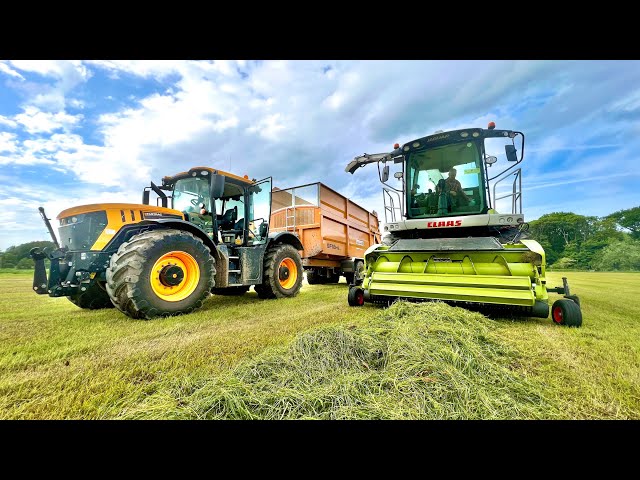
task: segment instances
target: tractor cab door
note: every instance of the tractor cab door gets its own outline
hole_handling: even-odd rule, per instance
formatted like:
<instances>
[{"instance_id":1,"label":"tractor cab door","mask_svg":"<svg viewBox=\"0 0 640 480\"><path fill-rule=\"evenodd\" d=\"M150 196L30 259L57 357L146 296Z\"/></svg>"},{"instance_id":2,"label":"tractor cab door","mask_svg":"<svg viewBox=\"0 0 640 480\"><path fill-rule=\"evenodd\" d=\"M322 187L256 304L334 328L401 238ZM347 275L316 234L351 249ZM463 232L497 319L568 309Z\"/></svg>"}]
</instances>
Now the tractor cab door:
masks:
<instances>
[{"instance_id":1,"label":"tractor cab door","mask_svg":"<svg viewBox=\"0 0 640 480\"><path fill-rule=\"evenodd\" d=\"M247 246L260 245L266 244L269 231L269 223L271 212L271 199L272 177L268 177L248 187L247 230L248 237L247 240Z\"/></svg>"}]
</instances>

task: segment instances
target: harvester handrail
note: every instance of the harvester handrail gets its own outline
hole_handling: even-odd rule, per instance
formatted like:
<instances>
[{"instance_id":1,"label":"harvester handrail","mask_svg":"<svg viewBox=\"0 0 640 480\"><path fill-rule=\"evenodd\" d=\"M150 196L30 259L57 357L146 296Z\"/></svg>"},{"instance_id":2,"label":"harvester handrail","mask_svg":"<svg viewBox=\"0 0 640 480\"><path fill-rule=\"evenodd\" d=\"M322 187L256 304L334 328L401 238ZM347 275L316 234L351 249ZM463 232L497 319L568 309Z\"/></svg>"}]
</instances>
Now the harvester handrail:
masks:
<instances>
[{"instance_id":1,"label":"harvester handrail","mask_svg":"<svg viewBox=\"0 0 640 480\"><path fill-rule=\"evenodd\" d=\"M497 201L504 198L512 197L512 214L518 214L522 213L522 181L521 168L520 168L498 179L493 185L493 194L494 208L497 208ZM512 192L498 197L496 195L496 188L498 184L513 175L515 177L512 186Z\"/></svg>"}]
</instances>

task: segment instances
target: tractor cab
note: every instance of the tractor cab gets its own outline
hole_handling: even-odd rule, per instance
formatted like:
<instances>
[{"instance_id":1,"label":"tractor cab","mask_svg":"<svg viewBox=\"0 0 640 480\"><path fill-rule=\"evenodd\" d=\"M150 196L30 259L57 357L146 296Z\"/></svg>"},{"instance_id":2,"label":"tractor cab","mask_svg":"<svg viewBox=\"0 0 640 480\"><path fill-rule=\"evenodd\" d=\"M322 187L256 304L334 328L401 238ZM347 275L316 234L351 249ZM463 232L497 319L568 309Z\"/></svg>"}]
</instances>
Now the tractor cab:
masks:
<instances>
[{"instance_id":1,"label":"tractor cab","mask_svg":"<svg viewBox=\"0 0 640 480\"><path fill-rule=\"evenodd\" d=\"M217 244L225 244L231 247L239 246L244 247L265 244L268 236L271 204L271 176L259 182L208 167L196 167L171 177L163 177L161 186L157 187L153 184L145 189L145 197L143 203L148 201L148 190L155 190L158 195L158 201L169 208L182 212L186 220L198 226ZM162 190L171 192L168 196Z\"/></svg>"}]
</instances>

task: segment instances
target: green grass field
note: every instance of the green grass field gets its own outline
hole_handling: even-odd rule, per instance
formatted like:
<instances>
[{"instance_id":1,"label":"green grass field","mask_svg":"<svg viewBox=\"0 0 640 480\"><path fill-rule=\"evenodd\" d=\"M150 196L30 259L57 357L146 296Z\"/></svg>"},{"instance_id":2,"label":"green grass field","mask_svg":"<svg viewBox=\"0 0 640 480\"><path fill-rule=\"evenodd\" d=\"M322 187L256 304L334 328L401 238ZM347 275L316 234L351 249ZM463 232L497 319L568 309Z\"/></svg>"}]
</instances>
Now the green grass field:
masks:
<instances>
[{"instance_id":1,"label":"green grass field","mask_svg":"<svg viewBox=\"0 0 640 480\"><path fill-rule=\"evenodd\" d=\"M567 276L573 292L581 297L584 321L582 328L558 327L548 319L492 319L440 303L408 304L401 301L387 310L372 306L348 308L346 284L305 286L293 299L260 301L253 291L242 297L211 296L202 310L190 315L149 321L132 320L115 310L83 311L64 298L56 299L31 293L32 271L4 272L0 275L0 418L370 418L549 418L640 419L640 308L634 301L640 286L640 274L629 273L551 272L550 285L561 285L561 276Z\"/></svg>"}]
</instances>

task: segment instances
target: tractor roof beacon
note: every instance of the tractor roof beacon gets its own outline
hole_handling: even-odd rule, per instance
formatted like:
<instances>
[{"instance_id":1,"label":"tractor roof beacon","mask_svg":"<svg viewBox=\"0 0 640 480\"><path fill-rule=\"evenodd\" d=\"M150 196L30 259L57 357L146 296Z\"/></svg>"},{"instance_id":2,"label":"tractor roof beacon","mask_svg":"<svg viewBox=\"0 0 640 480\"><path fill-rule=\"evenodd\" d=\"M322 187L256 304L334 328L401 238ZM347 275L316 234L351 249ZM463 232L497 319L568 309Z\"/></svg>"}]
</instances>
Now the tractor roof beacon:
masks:
<instances>
[{"instance_id":1,"label":"tractor roof beacon","mask_svg":"<svg viewBox=\"0 0 640 480\"><path fill-rule=\"evenodd\" d=\"M416 300L439 300L453 302L469 308L498 309L511 313L544 318L549 316L549 292L564 294L564 298L556 300L551 309L552 320L560 325L580 326L582 322L579 297L570 294L567 279L563 277L563 287L547 288L545 254L541 245L526 235L527 228L522 211L522 174L520 166L524 152L524 133L517 131L496 129L494 122L490 122L487 129L471 128L439 132L401 144L395 144L392 152L357 156L347 166L345 171L351 173L369 164L377 163L379 179L383 185L385 235L381 244L371 246L365 253L365 275L362 285L351 285L348 298L350 306L360 306L367 302L387 304L397 298ZM393 165L395 185L389 183L390 169Z\"/></svg>"}]
</instances>

